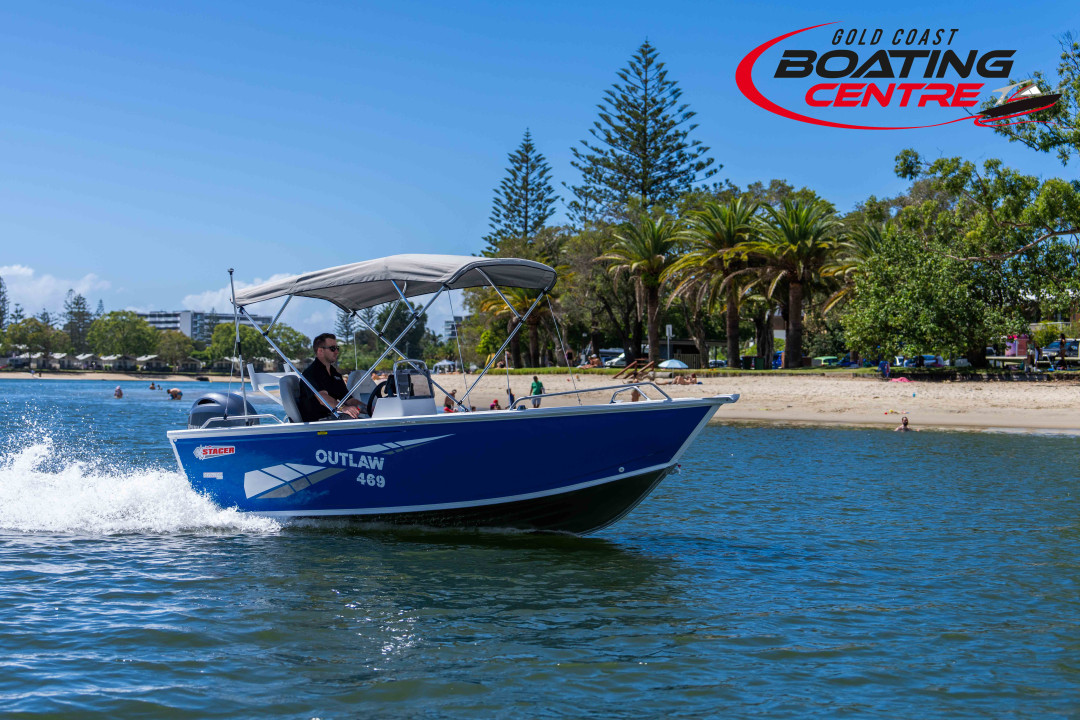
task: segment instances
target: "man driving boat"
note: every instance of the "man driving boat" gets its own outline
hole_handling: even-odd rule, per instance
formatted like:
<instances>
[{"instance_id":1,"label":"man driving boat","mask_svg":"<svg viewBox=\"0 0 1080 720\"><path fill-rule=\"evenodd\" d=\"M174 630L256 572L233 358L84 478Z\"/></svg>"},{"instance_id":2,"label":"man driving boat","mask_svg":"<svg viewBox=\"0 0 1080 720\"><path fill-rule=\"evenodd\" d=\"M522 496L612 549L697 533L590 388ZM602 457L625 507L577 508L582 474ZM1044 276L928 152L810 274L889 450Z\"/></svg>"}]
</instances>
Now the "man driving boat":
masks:
<instances>
[{"instance_id":1,"label":"man driving boat","mask_svg":"<svg viewBox=\"0 0 1080 720\"><path fill-rule=\"evenodd\" d=\"M313 342L315 358L302 374L331 407L335 407L348 392L345 381L335 365L341 351L334 334L324 333L317 336ZM303 421L308 422L316 421L330 416L330 410L302 383L300 389L299 407ZM363 412L357 399L350 397L339 411L355 419Z\"/></svg>"}]
</instances>

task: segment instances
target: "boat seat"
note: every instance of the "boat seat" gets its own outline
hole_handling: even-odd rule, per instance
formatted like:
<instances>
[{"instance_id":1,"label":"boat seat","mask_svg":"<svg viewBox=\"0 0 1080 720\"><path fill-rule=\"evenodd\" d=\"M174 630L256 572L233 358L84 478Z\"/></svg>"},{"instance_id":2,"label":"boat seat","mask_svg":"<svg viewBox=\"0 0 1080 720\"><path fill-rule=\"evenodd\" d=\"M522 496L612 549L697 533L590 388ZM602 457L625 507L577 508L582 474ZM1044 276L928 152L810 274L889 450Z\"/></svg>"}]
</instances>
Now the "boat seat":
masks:
<instances>
[{"instance_id":1,"label":"boat seat","mask_svg":"<svg viewBox=\"0 0 1080 720\"><path fill-rule=\"evenodd\" d=\"M359 401L362 408L366 407L371 394L378 385L370 375L361 383L358 381L363 377L365 373L359 370L355 370L349 374L348 390L352 391L355 385L359 383L360 387L349 396Z\"/></svg>"},{"instance_id":2,"label":"boat seat","mask_svg":"<svg viewBox=\"0 0 1080 720\"><path fill-rule=\"evenodd\" d=\"M298 404L300 384L300 380L298 375L289 373L282 375L279 380L279 393L282 405L291 422L296 423L304 422Z\"/></svg>"}]
</instances>

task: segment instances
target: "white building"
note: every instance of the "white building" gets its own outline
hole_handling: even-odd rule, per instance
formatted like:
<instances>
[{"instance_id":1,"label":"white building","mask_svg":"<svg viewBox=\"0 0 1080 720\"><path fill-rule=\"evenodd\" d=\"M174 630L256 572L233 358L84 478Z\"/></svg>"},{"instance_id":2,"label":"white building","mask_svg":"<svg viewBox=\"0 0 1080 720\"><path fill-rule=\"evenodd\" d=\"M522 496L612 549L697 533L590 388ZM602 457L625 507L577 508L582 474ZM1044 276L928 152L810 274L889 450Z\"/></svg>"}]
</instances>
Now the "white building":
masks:
<instances>
[{"instance_id":1,"label":"white building","mask_svg":"<svg viewBox=\"0 0 1080 720\"><path fill-rule=\"evenodd\" d=\"M225 323L232 324L234 316L230 313L203 312L187 310L180 311L153 311L146 313L137 313L155 328L162 331L171 330L178 331L194 340L209 343L214 329L218 324ZM253 315L253 319L262 326L268 325L272 320L271 316Z\"/></svg>"}]
</instances>

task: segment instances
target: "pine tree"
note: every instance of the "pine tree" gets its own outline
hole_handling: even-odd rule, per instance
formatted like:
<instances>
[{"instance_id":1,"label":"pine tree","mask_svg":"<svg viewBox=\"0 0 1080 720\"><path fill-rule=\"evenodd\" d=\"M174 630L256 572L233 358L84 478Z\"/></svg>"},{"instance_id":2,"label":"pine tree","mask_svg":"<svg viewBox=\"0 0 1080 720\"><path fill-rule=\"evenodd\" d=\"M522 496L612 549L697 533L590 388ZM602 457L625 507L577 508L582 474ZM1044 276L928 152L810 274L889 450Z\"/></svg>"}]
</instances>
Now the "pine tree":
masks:
<instances>
[{"instance_id":1,"label":"pine tree","mask_svg":"<svg viewBox=\"0 0 1080 720\"><path fill-rule=\"evenodd\" d=\"M76 353L87 353L89 348L86 338L94 318L89 310L88 303L84 296L77 294L70 288L64 303L64 323L63 330L69 337L73 348Z\"/></svg>"},{"instance_id":2,"label":"pine tree","mask_svg":"<svg viewBox=\"0 0 1080 720\"><path fill-rule=\"evenodd\" d=\"M498 256L504 242L511 239L519 239L527 242L539 232L554 213L554 203L558 199L550 182L550 168L543 154L536 151L530 132L527 128L518 150L507 155L510 162L506 176L495 191L491 214L489 219L491 231L484 239L488 245L483 254L489 256Z\"/></svg>"},{"instance_id":3,"label":"pine tree","mask_svg":"<svg viewBox=\"0 0 1080 720\"><path fill-rule=\"evenodd\" d=\"M335 334L339 341L350 345L353 343L357 325L357 321L353 315L340 309L337 314L337 318L335 326Z\"/></svg>"},{"instance_id":4,"label":"pine tree","mask_svg":"<svg viewBox=\"0 0 1080 720\"><path fill-rule=\"evenodd\" d=\"M21 323L25 318L25 314L22 307L19 303L15 303L8 325Z\"/></svg>"},{"instance_id":5,"label":"pine tree","mask_svg":"<svg viewBox=\"0 0 1080 720\"><path fill-rule=\"evenodd\" d=\"M617 211L633 198L640 198L641 208L647 212L655 206L668 208L680 194L691 189L698 180L712 176L720 167L710 168L714 160L706 156L710 149L697 140L688 140L688 136L698 125L688 123L695 115L681 99L682 92L675 81L668 79L664 64L657 59L658 51L646 40L631 59L629 65L617 73L621 83L615 83L598 106L601 114L590 130L593 139L581 141L582 149L571 148L575 159L571 164L582 173L582 184L570 188L576 198L568 205L572 218L581 225Z\"/></svg>"},{"instance_id":6,"label":"pine tree","mask_svg":"<svg viewBox=\"0 0 1080 720\"><path fill-rule=\"evenodd\" d=\"M105 310L103 300L99 299L96 309L93 315L94 320L98 319L104 316Z\"/></svg>"},{"instance_id":7,"label":"pine tree","mask_svg":"<svg viewBox=\"0 0 1080 720\"><path fill-rule=\"evenodd\" d=\"M8 302L6 286L1 276L0 278L0 332L2 332L7 325L8 317Z\"/></svg>"},{"instance_id":8,"label":"pine tree","mask_svg":"<svg viewBox=\"0 0 1080 720\"><path fill-rule=\"evenodd\" d=\"M42 323L47 326L52 326L53 320L51 313L45 308L43 308L36 317Z\"/></svg>"}]
</instances>

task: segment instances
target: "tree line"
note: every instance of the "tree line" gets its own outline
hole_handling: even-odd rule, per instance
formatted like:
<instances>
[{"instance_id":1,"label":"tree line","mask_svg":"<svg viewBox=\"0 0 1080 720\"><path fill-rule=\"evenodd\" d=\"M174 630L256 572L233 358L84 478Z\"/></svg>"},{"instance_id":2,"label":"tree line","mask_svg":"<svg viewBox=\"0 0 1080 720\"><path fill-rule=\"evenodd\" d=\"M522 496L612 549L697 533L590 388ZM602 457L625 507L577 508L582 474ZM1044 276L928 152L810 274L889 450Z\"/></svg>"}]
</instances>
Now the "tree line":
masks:
<instances>
[{"instance_id":1,"label":"tree line","mask_svg":"<svg viewBox=\"0 0 1080 720\"><path fill-rule=\"evenodd\" d=\"M704 363L711 342L722 341L729 363L742 354L772 357L774 323L785 327L785 367L800 367L805 356L853 354L871 358L936 352L984 364L987 344L1048 318L1076 316L1080 294L1080 180L1027 176L992 159L979 164L957 157L926 161L911 149L898 154L894 171L912 185L896 198L869 196L845 214L811 187L796 188L780 178L739 186L715 178L722 167L694 135L696 117L653 46L644 42L599 101L597 119L572 154L578 181L560 183L568 198L560 197L550 166L529 129L509 157L505 176L495 189L482 256L530 258L556 267L561 279L548 303L537 307L508 347L515 367L562 364L564 348L618 346L632 360L647 346L649 360L658 359L661 325L672 324L677 336L692 338ZM207 361L234 354L233 325L221 324L205 348L176 332L158 332L133 312L90 311L85 297L69 291L62 314L27 316L17 303L9 312L6 289L0 277L0 348L45 352L63 351L139 355L156 353L174 364L191 354ZM480 362L497 350L538 295L518 288L505 293L516 313L491 291L467 290L459 347L428 331L423 317L401 345L410 356ZM1066 34L1056 75L1061 101L1036 117L1044 122L1000 127L994 132L1037 151L1055 153L1065 167L1080 154L1080 46ZM362 311L359 319L340 312L335 330L344 345L343 368L370 364L381 352L367 324L392 338L405 328L405 309L386 306ZM286 325L277 325L272 335L289 357L308 357L308 338ZM241 326L241 341L246 357L270 355L268 344L251 327ZM561 201L568 221L551 223Z\"/></svg>"},{"instance_id":2,"label":"tree line","mask_svg":"<svg viewBox=\"0 0 1080 720\"><path fill-rule=\"evenodd\" d=\"M661 325L672 324L677 335L693 339L704 362L710 341L722 341L729 361L746 353L771 358L774 322L786 328L785 367L801 367L805 356L852 354L871 358L934 352L984 365L987 345L1006 335L1025 332L1031 322L1077 314L1080 295L1080 181L1026 176L994 159L977 165L958 157L927 162L911 149L897 155L895 172L912 183L906 192L894 198L869 197L844 214L812 188L795 188L780 178L739 187L712 178L722 168L709 157L710 149L692 137L695 116L651 44L643 42L601 101L589 137L571 152L581 182L561 185L568 194L566 224L550 224L559 201L549 165L528 128L495 192L482 255L532 258L559 269L560 281L550 306L538 307L509 349L515 367L563 363L561 336L571 348L618 346L633 360L647 344L649 360L659 359ZM1066 35L1058 74L1063 100L1038 118L1048 122L998 128L997 133L1040 151L1056 152L1064 165L1080 153L1080 48ZM493 292L478 290L466 293L470 317L463 328L468 352L479 358L498 347L519 320ZM531 305L537 293L518 290L506 295L519 314ZM553 309L564 324L556 327Z\"/></svg>"},{"instance_id":3,"label":"tree line","mask_svg":"<svg viewBox=\"0 0 1080 720\"><path fill-rule=\"evenodd\" d=\"M6 285L0 277L0 352L55 353L144 356L155 355L174 367L193 357L207 364L236 354L234 327L232 323L222 323L215 327L209 343L194 340L180 332L172 330L158 330L133 311L106 311L100 300L95 311L90 311L85 297L69 289L64 304L64 312L54 315L44 308L38 315L27 317L19 304L9 305ZM303 359L311 356L309 337L285 324L279 322L269 332L270 338L291 358ZM274 356L269 344L252 326L240 325L240 345L245 358Z\"/></svg>"}]
</instances>

